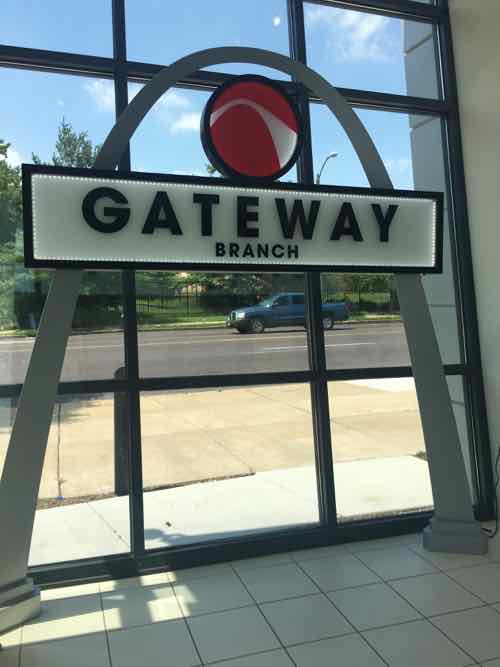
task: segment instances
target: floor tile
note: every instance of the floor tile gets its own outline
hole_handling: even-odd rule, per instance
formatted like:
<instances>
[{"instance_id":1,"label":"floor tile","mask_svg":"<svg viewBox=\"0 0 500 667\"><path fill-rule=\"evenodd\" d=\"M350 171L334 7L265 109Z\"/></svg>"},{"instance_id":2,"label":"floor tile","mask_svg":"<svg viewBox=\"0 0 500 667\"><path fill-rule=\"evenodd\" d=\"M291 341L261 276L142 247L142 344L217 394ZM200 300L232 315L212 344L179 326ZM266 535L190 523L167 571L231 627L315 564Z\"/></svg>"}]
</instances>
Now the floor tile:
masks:
<instances>
[{"instance_id":1,"label":"floor tile","mask_svg":"<svg viewBox=\"0 0 500 667\"><path fill-rule=\"evenodd\" d=\"M96 581L95 583L83 584L62 587L43 590L41 592L41 598L42 602L51 600L80 597L87 595L97 594L100 592L99 585Z\"/></svg>"},{"instance_id":2,"label":"floor tile","mask_svg":"<svg viewBox=\"0 0 500 667\"><path fill-rule=\"evenodd\" d=\"M422 544L414 546L410 545L410 549L426 560L430 562L440 569L446 571L464 567L468 567L477 565L486 564L491 562L487 555L453 553L437 552L432 552L425 549Z\"/></svg>"},{"instance_id":3,"label":"floor tile","mask_svg":"<svg viewBox=\"0 0 500 667\"><path fill-rule=\"evenodd\" d=\"M444 574L439 573L392 581L391 586L397 591L425 616L430 616L478 607L484 604L480 599L465 590L454 581Z\"/></svg>"},{"instance_id":4,"label":"floor tile","mask_svg":"<svg viewBox=\"0 0 500 667\"><path fill-rule=\"evenodd\" d=\"M336 606L358 630L365 630L420 619L421 615L409 605L386 584L381 583L331 592L327 595Z\"/></svg>"},{"instance_id":5,"label":"floor tile","mask_svg":"<svg viewBox=\"0 0 500 667\"><path fill-rule=\"evenodd\" d=\"M340 637L302 645L290 648L289 652L297 667L385 667L385 664L359 634Z\"/></svg>"},{"instance_id":6,"label":"floor tile","mask_svg":"<svg viewBox=\"0 0 500 667\"><path fill-rule=\"evenodd\" d=\"M253 600L235 573L229 573L219 576L214 576L185 582L174 585L175 594L184 614L188 616L232 609L254 604Z\"/></svg>"},{"instance_id":7,"label":"floor tile","mask_svg":"<svg viewBox=\"0 0 500 667\"><path fill-rule=\"evenodd\" d=\"M283 649L274 651L256 654L222 662L211 663L210 667L294 667L292 662Z\"/></svg>"},{"instance_id":8,"label":"floor tile","mask_svg":"<svg viewBox=\"0 0 500 667\"><path fill-rule=\"evenodd\" d=\"M380 549L384 549L395 546L411 546L421 544L422 540L422 534L410 534L387 538L377 539L371 539L362 541L345 543L345 546L347 550L353 553Z\"/></svg>"},{"instance_id":9,"label":"floor tile","mask_svg":"<svg viewBox=\"0 0 500 667\"><path fill-rule=\"evenodd\" d=\"M110 667L105 632L97 634L54 641L45 642L23 646L21 650L21 667Z\"/></svg>"},{"instance_id":10,"label":"floor tile","mask_svg":"<svg viewBox=\"0 0 500 667\"><path fill-rule=\"evenodd\" d=\"M292 558L299 563L304 561L320 559L328 557L343 555L348 553L348 551L344 545L332 545L330 546L314 548L295 551L291 553Z\"/></svg>"},{"instance_id":11,"label":"floor tile","mask_svg":"<svg viewBox=\"0 0 500 667\"><path fill-rule=\"evenodd\" d=\"M34 642L46 641L100 632L104 631L104 619L99 595L92 595L75 598L68 598L42 603L41 615L24 625L22 641L24 645Z\"/></svg>"},{"instance_id":12,"label":"floor tile","mask_svg":"<svg viewBox=\"0 0 500 667\"><path fill-rule=\"evenodd\" d=\"M19 667L20 653L20 647L4 648L0 654L0 663L1 667Z\"/></svg>"},{"instance_id":13,"label":"floor tile","mask_svg":"<svg viewBox=\"0 0 500 667\"><path fill-rule=\"evenodd\" d=\"M211 576L217 576L233 572L231 565L227 563L221 563L219 564L215 564L190 568L186 568L181 570L171 571L167 573L170 582L174 583L188 581Z\"/></svg>"},{"instance_id":14,"label":"floor tile","mask_svg":"<svg viewBox=\"0 0 500 667\"><path fill-rule=\"evenodd\" d=\"M430 573L437 572L436 568L406 547L394 547L387 549L374 550L356 553L357 557L384 580L390 580Z\"/></svg>"},{"instance_id":15,"label":"floor tile","mask_svg":"<svg viewBox=\"0 0 500 667\"><path fill-rule=\"evenodd\" d=\"M248 607L235 610L190 618L187 621L198 649L204 662L212 662L275 649L281 648L274 634L259 610L255 607Z\"/></svg>"},{"instance_id":16,"label":"floor tile","mask_svg":"<svg viewBox=\"0 0 500 667\"><path fill-rule=\"evenodd\" d=\"M5 649L18 646L21 644L22 632L22 626L1 634L0 632L0 645Z\"/></svg>"},{"instance_id":17,"label":"floor tile","mask_svg":"<svg viewBox=\"0 0 500 667\"><path fill-rule=\"evenodd\" d=\"M500 602L500 565L495 563L474 567L463 568L451 571L448 574L462 586L488 603Z\"/></svg>"},{"instance_id":18,"label":"floor tile","mask_svg":"<svg viewBox=\"0 0 500 667\"><path fill-rule=\"evenodd\" d=\"M177 667L194 667L200 664L200 661L184 620L175 620L167 622L115 631L108 633L111 659L113 667L136 667L140 665L153 667L168 664Z\"/></svg>"},{"instance_id":19,"label":"floor tile","mask_svg":"<svg viewBox=\"0 0 500 667\"><path fill-rule=\"evenodd\" d=\"M145 588L136 588L102 594L105 626L107 630L114 630L181 618L182 613L171 585L166 586Z\"/></svg>"},{"instance_id":20,"label":"floor tile","mask_svg":"<svg viewBox=\"0 0 500 667\"><path fill-rule=\"evenodd\" d=\"M461 647L479 661L484 661L500 657L500 614L487 607L444 615L433 618L432 622Z\"/></svg>"},{"instance_id":21,"label":"floor tile","mask_svg":"<svg viewBox=\"0 0 500 667\"><path fill-rule=\"evenodd\" d=\"M283 644L287 646L355 632L353 628L323 594L309 596L268 603L261 606L261 610Z\"/></svg>"},{"instance_id":22,"label":"floor tile","mask_svg":"<svg viewBox=\"0 0 500 667\"><path fill-rule=\"evenodd\" d=\"M347 554L338 557L308 561L301 563L301 567L313 579L320 589L326 592L339 589L363 585L378 582L380 581L379 577L370 570L353 555Z\"/></svg>"},{"instance_id":23,"label":"floor tile","mask_svg":"<svg viewBox=\"0 0 500 667\"><path fill-rule=\"evenodd\" d=\"M238 572L266 567L274 566L280 564L284 564L292 562L292 556L288 553L282 553L278 554L275 554L259 557L240 560L232 562L233 568Z\"/></svg>"},{"instance_id":24,"label":"floor tile","mask_svg":"<svg viewBox=\"0 0 500 667\"><path fill-rule=\"evenodd\" d=\"M427 620L422 620L364 632L363 634L366 639L390 667L452 667L464 667L473 664L473 660L448 639Z\"/></svg>"},{"instance_id":25,"label":"floor tile","mask_svg":"<svg viewBox=\"0 0 500 667\"><path fill-rule=\"evenodd\" d=\"M137 588L163 585L169 583L169 573L164 572L135 577L125 578L117 580L111 580L99 582L99 588L102 593L115 591L116 590L123 590L131 588Z\"/></svg>"},{"instance_id":26,"label":"floor tile","mask_svg":"<svg viewBox=\"0 0 500 667\"><path fill-rule=\"evenodd\" d=\"M252 596L258 603L279 600L294 597L302 596L319 592L317 588L314 584L300 569L296 564L292 563L268 568L240 572L240 577Z\"/></svg>"}]
</instances>

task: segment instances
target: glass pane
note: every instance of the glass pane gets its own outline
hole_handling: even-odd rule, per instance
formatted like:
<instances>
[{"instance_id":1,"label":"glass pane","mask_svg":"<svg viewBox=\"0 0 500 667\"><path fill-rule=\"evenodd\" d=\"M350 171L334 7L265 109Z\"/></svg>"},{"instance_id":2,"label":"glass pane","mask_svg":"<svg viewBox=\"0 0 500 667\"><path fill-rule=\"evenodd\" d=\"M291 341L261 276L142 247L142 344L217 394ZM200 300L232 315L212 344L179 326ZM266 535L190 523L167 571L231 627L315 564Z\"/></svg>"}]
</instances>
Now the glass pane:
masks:
<instances>
[{"instance_id":1,"label":"glass pane","mask_svg":"<svg viewBox=\"0 0 500 667\"><path fill-rule=\"evenodd\" d=\"M125 552L130 550L127 475L125 459L125 431L123 424L124 397L119 394L101 394L97 395L76 395L59 397L55 405L45 458L30 554L30 566Z\"/></svg>"},{"instance_id":2,"label":"glass pane","mask_svg":"<svg viewBox=\"0 0 500 667\"><path fill-rule=\"evenodd\" d=\"M69 4L63 0L50 0L50 2L41 2L37 0L2 0L0 7L0 43L16 46L57 51L63 51L101 56L112 56L112 31L111 0L88 0Z\"/></svg>"},{"instance_id":3,"label":"glass pane","mask_svg":"<svg viewBox=\"0 0 500 667\"><path fill-rule=\"evenodd\" d=\"M356 274L343 273L341 274L322 274L322 291L323 323L327 322L325 333L325 345L328 369L363 368L410 365L410 360L404 327L399 314L399 306L394 278L390 275Z\"/></svg>"},{"instance_id":4,"label":"glass pane","mask_svg":"<svg viewBox=\"0 0 500 667\"><path fill-rule=\"evenodd\" d=\"M200 120L203 109L209 97L210 93L180 89L172 89L163 95L148 113L133 136L131 143L131 162L133 171L180 174L185 175L209 176L210 172L207 168L209 162L201 145L200 132ZM129 88L129 99L133 98L142 87L138 84L130 83Z\"/></svg>"},{"instance_id":5,"label":"glass pane","mask_svg":"<svg viewBox=\"0 0 500 667\"><path fill-rule=\"evenodd\" d=\"M143 393L141 397L145 535L147 548L174 546L275 529L319 522L309 386L305 385L283 385L192 391Z\"/></svg>"},{"instance_id":6,"label":"glass pane","mask_svg":"<svg viewBox=\"0 0 500 667\"><path fill-rule=\"evenodd\" d=\"M439 96L435 58L433 24L407 21L376 14L318 4L305 3L305 21L308 64L336 86L434 98Z\"/></svg>"},{"instance_id":7,"label":"glass pane","mask_svg":"<svg viewBox=\"0 0 500 667\"><path fill-rule=\"evenodd\" d=\"M436 117L411 115L374 110L358 110L357 113L373 140L396 188L440 191L445 193L444 228L444 265L442 274L424 276L423 281L444 363L460 363L460 346L456 313L453 265L451 250L448 208L448 198L442 142L441 120ZM399 319L399 306L394 278L386 275L338 274L323 277L323 299L346 302L350 313L348 322L339 322L338 332L331 332L327 354L330 368L393 366L410 364L403 326ZM340 125L325 106L313 104L311 110L314 167L317 174L321 171L321 183L368 187L368 182L353 148ZM337 346L341 341L334 338L343 334L345 347ZM377 326L366 328L367 322L378 322Z\"/></svg>"},{"instance_id":8,"label":"glass pane","mask_svg":"<svg viewBox=\"0 0 500 667\"><path fill-rule=\"evenodd\" d=\"M210 93L177 88L173 88L163 95L148 113L133 136L131 143L131 164L134 171L200 176L221 176L218 172L212 169L201 143L200 134L200 121L203 110L210 96ZM278 180L295 183L298 179L295 165ZM142 86L135 83L129 83L129 101L141 90Z\"/></svg>"},{"instance_id":9,"label":"glass pane","mask_svg":"<svg viewBox=\"0 0 500 667\"><path fill-rule=\"evenodd\" d=\"M304 274L241 274L142 272L137 274L137 307L139 331L139 351L140 373L142 377L177 376L304 370L308 369L308 360L304 304L291 304L291 295L304 293ZM277 303L281 295L283 303Z\"/></svg>"},{"instance_id":10,"label":"glass pane","mask_svg":"<svg viewBox=\"0 0 500 667\"><path fill-rule=\"evenodd\" d=\"M208 3L203 0L188 0L182 3L160 3L155 0L126 0L127 36L127 53L130 60L162 64L168 64L195 51L224 46L244 46L261 48L288 54L288 29L286 0L268 0L264 3L234 0L229 4L224 0L214 0ZM230 73L260 73L278 78L284 76L274 71L252 65L238 65L226 64L213 68Z\"/></svg>"},{"instance_id":11,"label":"glass pane","mask_svg":"<svg viewBox=\"0 0 500 667\"><path fill-rule=\"evenodd\" d=\"M343 522L382 516L393 516L409 512L431 509L433 505L429 474L415 388L413 378L396 378L392 379L372 379L336 382L329 382L329 396L332 421L332 442L337 510L339 521Z\"/></svg>"},{"instance_id":12,"label":"glass pane","mask_svg":"<svg viewBox=\"0 0 500 667\"><path fill-rule=\"evenodd\" d=\"M114 95L112 81L0 68L0 85L11 92L0 107L1 140L7 144L6 153L0 161L0 308L0 331L3 335L0 347L0 367L3 384L23 383L45 299L53 275L53 271L30 271L23 267L22 215L19 164L37 159L44 163L88 167L93 164L96 148L104 139L114 123ZM121 281L119 272L87 272L83 279L62 375L63 380L109 379L118 367L123 365Z\"/></svg>"}]
</instances>

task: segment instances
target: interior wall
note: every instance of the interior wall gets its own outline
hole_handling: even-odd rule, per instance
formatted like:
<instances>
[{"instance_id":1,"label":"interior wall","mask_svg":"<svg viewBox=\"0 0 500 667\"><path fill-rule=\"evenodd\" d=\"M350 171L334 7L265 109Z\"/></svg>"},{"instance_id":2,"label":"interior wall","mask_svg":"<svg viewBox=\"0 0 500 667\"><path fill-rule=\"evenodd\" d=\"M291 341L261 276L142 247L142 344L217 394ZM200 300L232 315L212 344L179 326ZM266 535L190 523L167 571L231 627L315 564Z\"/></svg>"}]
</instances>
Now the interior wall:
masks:
<instances>
[{"instance_id":1,"label":"interior wall","mask_svg":"<svg viewBox=\"0 0 500 667\"><path fill-rule=\"evenodd\" d=\"M458 91L470 229L482 359L492 452L494 456L500 444L500 255L499 251L500 237L499 191L500 187L500 50L498 36L500 21L500 2L496 0L449 0Z\"/></svg>"}]
</instances>

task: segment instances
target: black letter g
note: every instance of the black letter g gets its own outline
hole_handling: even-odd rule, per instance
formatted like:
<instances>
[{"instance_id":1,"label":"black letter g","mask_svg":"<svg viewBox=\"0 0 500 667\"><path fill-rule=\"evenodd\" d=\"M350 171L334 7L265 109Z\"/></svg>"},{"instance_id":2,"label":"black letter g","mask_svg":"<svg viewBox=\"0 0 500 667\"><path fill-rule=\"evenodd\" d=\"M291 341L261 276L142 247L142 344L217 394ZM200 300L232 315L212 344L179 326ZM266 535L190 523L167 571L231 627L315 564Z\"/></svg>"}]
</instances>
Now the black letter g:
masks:
<instances>
[{"instance_id":1,"label":"black letter g","mask_svg":"<svg viewBox=\"0 0 500 667\"><path fill-rule=\"evenodd\" d=\"M82 204L82 213L85 220L94 230L104 233L112 233L122 230L130 219L130 209L105 206L103 209L104 216L114 216L114 220L107 222L98 219L95 213L95 205L97 201L102 198L108 198L118 204L128 204L126 197L116 189L105 187L92 189L85 197Z\"/></svg>"}]
</instances>

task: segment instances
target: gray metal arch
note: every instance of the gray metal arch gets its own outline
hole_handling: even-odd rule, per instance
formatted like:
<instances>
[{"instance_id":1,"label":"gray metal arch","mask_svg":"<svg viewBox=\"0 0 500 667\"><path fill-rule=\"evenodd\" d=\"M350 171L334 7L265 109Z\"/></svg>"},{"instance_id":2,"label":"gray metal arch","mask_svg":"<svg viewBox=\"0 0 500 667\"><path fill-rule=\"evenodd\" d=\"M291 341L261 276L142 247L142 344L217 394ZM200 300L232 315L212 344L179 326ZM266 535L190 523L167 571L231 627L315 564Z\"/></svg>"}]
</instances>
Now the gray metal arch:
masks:
<instances>
[{"instance_id":1,"label":"gray metal arch","mask_svg":"<svg viewBox=\"0 0 500 667\"><path fill-rule=\"evenodd\" d=\"M0 608L0 631L16 624L37 613L40 604L38 593L26 579L29 552L44 457L58 385L83 271L77 270L57 270L47 298L14 422L0 485L0 534L2 541L0 560ZM419 275L406 275L397 277L399 296L412 362L428 456L436 511L432 529L423 536L428 548L478 552L486 551L486 542L473 518L470 497L458 435L433 325ZM289 74L315 93L331 110L350 139L372 187L392 188L392 183L373 141L352 108L332 85L310 68L283 55L259 49L240 47L223 47L196 52L183 58L162 70L139 92L118 119L105 141L95 162L95 168L114 169L141 121L161 95L183 78L204 67L232 62L264 65Z\"/></svg>"},{"instance_id":2,"label":"gray metal arch","mask_svg":"<svg viewBox=\"0 0 500 667\"><path fill-rule=\"evenodd\" d=\"M115 167L125 147L124 143L130 139L142 120L152 107L165 92L179 81L186 78L195 71L210 66L235 62L262 65L288 74L314 92L328 107L340 123L350 140L362 164L371 186L382 188L392 188L393 186L382 160L371 138L361 121L339 92L323 77L305 65L291 59L284 55L260 49L243 47L221 47L195 52L177 61L159 72L134 98L118 119L103 145L95 164L95 168L109 168L112 162Z\"/></svg>"}]
</instances>

